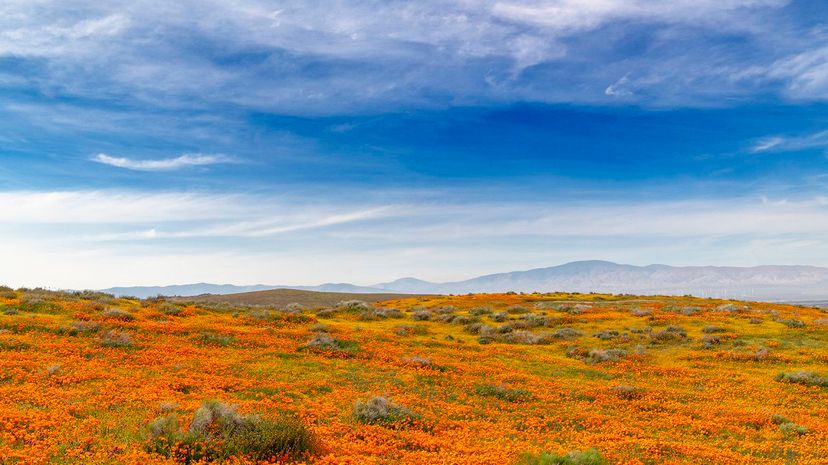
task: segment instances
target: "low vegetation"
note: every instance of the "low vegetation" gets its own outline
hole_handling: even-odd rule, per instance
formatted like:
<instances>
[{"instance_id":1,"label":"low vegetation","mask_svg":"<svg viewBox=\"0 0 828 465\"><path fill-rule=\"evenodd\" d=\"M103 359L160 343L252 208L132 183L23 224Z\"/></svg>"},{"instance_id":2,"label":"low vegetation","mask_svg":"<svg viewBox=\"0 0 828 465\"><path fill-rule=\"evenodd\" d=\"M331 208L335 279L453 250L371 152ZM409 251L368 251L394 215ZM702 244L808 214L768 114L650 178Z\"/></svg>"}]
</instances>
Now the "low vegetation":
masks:
<instances>
[{"instance_id":1,"label":"low vegetation","mask_svg":"<svg viewBox=\"0 0 828 465\"><path fill-rule=\"evenodd\" d=\"M191 302L175 299L120 299L100 294L0 288L0 464L209 464L253 465L266 463L320 465L373 463L485 465L594 464L822 464L828 450L828 351L823 312L816 308L686 297L649 297L559 293L397 297L393 300L327 298L322 304L298 300L301 295L289 292L281 302Z\"/></svg>"}]
</instances>

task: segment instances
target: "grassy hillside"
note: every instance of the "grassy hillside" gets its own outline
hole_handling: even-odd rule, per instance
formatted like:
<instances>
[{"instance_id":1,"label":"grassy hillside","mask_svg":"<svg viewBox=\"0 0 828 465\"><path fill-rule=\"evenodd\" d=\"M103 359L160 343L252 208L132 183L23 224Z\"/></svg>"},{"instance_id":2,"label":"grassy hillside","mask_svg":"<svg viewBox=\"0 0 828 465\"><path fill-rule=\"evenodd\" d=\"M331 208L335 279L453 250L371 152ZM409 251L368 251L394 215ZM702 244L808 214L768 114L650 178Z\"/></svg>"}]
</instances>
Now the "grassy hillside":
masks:
<instances>
[{"instance_id":1,"label":"grassy hillside","mask_svg":"<svg viewBox=\"0 0 828 465\"><path fill-rule=\"evenodd\" d=\"M828 313L814 308L700 299L568 294L492 295L410 297L368 305L356 302L333 308L278 308L124 300L98 295L4 290L0 299L0 463L174 464L207 460L246 463L282 461L321 464L784 464L824 464L828 449Z\"/></svg>"},{"instance_id":2,"label":"grassy hillside","mask_svg":"<svg viewBox=\"0 0 828 465\"><path fill-rule=\"evenodd\" d=\"M414 296L409 294L391 294L323 292L288 289L274 289L270 290L220 295L204 295L192 297L182 297L176 299L185 302L222 303L230 304L283 306L293 303L299 303L305 306L314 307L332 306L343 300L359 300L370 303Z\"/></svg>"}]
</instances>

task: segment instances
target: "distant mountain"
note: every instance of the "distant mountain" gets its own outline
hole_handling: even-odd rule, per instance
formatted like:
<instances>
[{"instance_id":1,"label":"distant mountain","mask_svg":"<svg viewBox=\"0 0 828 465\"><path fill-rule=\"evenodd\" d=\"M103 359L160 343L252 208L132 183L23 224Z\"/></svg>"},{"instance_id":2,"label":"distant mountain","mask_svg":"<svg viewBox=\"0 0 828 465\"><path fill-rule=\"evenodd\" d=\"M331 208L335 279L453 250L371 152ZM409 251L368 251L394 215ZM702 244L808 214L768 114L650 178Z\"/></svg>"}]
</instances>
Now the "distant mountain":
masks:
<instances>
[{"instance_id":1,"label":"distant mountain","mask_svg":"<svg viewBox=\"0 0 828 465\"><path fill-rule=\"evenodd\" d=\"M404 292L435 293L503 292L507 291L526 292L540 291L545 292L554 291L681 295L688 294L706 297L724 297L763 300L818 300L828 298L828 268L801 266L718 267L708 266L675 267L664 265L634 266L602 261L580 261L557 266L530 270L487 275L463 281L440 283L430 283L408 278L375 286L389 291Z\"/></svg>"},{"instance_id":2,"label":"distant mountain","mask_svg":"<svg viewBox=\"0 0 828 465\"><path fill-rule=\"evenodd\" d=\"M239 286L228 284L195 283L197 284L191 284L160 286L147 286L115 287L101 290L104 292L119 296L133 296L141 298L151 297L160 295L171 296L191 296L203 294L229 294L273 289L274 286L260 285Z\"/></svg>"},{"instance_id":3,"label":"distant mountain","mask_svg":"<svg viewBox=\"0 0 828 465\"><path fill-rule=\"evenodd\" d=\"M327 283L316 286L255 285L242 285L198 283L191 284L160 286L147 286L115 287L101 290L117 296L132 296L142 298L152 297L161 295L166 296L179 296L184 297L208 294L219 295L224 295L278 289L288 289L327 292L354 293L384 293L388 291L371 287L358 286L346 283Z\"/></svg>"},{"instance_id":4,"label":"distant mountain","mask_svg":"<svg viewBox=\"0 0 828 465\"><path fill-rule=\"evenodd\" d=\"M487 275L463 281L436 283L409 277L370 286L360 286L344 283L330 283L317 286L244 286L201 284L155 287L135 287L115 288L104 290L117 295L134 295L140 297L163 295L191 296L202 294L227 294L280 288L332 292L438 294L481 292L549 292L554 291L681 295L688 294L705 297L723 297L743 299L804 301L828 299L828 268L808 266L778 266L732 267L702 266L678 267L663 265L635 266L602 261L580 261L552 267Z\"/></svg>"}]
</instances>

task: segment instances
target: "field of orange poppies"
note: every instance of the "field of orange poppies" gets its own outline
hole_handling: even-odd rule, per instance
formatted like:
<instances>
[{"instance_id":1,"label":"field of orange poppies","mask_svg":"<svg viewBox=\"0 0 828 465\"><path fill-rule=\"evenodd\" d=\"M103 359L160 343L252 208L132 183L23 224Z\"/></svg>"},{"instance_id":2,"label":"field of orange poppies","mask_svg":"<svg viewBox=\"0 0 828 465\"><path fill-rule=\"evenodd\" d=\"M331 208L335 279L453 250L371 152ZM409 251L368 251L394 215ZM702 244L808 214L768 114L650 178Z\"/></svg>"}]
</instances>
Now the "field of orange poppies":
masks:
<instances>
[{"instance_id":1,"label":"field of orange poppies","mask_svg":"<svg viewBox=\"0 0 828 465\"><path fill-rule=\"evenodd\" d=\"M94 294L2 289L0 296L0 464L160 464L214 462L236 463L381 464L828 464L828 313L817 308L692 298L618 296L594 294L498 294L408 298L371 304L351 300L330 308L232 306L115 298Z\"/></svg>"}]
</instances>

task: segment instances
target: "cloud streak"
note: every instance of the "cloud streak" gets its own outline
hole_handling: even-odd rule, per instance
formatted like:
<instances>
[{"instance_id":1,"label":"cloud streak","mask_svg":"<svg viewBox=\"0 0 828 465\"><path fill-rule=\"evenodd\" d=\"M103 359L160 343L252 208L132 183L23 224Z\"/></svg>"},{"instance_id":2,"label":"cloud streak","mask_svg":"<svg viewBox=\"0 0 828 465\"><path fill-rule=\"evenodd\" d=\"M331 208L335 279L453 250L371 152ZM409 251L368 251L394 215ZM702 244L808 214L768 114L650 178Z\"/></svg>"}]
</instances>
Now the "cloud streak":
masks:
<instances>
[{"instance_id":1,"label":"cloud streak","mask_svg":"<svg viewBox=\"0 0 828 465\"><path fill-rule=\"evenodd\" d=\"M50 285L76 287L200 281L288 283L315 283L326 280L348 280L367 284L414 274L426 279L456 279L489 272L545 266L578 259L599 258L643 264L660 261L675 264L732 264L791 263L828 265L828 200L821 198L767 200L760 198L704 199L679 201L606 201L601 203L509 201L490 202L428 201L409 200L391 204L295 198L273 195L114 191L28 192L0 192L0 216L7 219L0 228L0 253L17 267L0 269L0 281L15 285Z\"/></svg>"},{"instance_id":2,"label":"cloud streak","mask_svg":"<svg viewBox=\"0 0 828 465\"><path fill-rule=\"evenodd\" d=\"M224 155L190 154L184 154L177 157L164 159L146 160L131 159L124 157L116 157L102 153L96 155L92 160L96 162L115 167L120 168L138 171L167 171L196 166L203 166L224 163L232 163L233 159Z\"/></svg>"},{"instance_id":3,"label":"cloud streak","mask_svg":"<svg viewBox=\"0 0 828 465\"><path fill-rule=\"evenodd\" d=\"M751 151L755 153L764 152L780 152L793 151L817 148L820 149L828 149L828 130L808 134L795 136L772 136L763 138L759 140L751 147Z\"/></svg>"}]
</instances>

